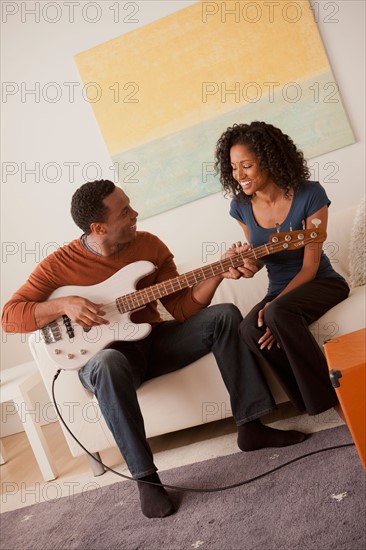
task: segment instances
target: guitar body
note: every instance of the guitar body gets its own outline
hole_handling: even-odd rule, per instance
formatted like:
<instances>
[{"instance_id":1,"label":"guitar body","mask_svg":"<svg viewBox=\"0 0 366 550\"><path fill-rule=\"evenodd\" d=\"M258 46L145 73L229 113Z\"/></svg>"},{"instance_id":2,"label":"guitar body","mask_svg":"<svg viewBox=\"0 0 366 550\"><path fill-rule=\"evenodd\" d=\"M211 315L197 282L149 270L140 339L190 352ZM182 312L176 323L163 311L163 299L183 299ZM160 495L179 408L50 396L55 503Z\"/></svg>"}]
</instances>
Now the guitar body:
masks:
<instances>
[{"instance_id":1,"label":"guitar body","mask_svg":"<svg viewBox=\"0 0 366 550\"><path fill-rule=\"evenodd\" d=\"M64 286L56 290L50 295L49 299L71 296L80 296L93 302L107 304L105 317L111 324L92 327L86 331L78 324L71 325L68 321L61 317L57 319L39 331L45 342L47 352L51 360L57 363L60 368L67 370L78 369L82 367L99 351L115 341L120 340L137 340L145 338L151 331L151 327L148 323L136 324L132 323L130 319L131 312L121 314L116 307L116 297L134 292L138 281L152 272L157 268L149 261L138 261L124 267L102 283L90 286Z\"/></svg>"}]
</instances>

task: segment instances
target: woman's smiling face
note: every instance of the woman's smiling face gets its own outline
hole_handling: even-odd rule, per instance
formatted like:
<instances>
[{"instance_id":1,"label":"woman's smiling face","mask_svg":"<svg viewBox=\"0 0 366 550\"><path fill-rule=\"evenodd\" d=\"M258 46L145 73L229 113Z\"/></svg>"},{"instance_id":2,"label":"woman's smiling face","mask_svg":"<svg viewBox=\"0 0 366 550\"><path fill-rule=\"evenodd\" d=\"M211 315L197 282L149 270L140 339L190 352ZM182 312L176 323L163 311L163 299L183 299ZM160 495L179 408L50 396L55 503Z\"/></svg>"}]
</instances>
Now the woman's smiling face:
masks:
<instances>
[{"instance_id":1,"label":"woman's smiling face","mask_svg":"<svg viewBox=\"0 0 366 550\"><path fill-rule=\"evenodd\" d=\"M236 144L231 147L230 152L230 158L233 178L237 181L246 195L251 195L265 188L269 184L274 184L267 172L262 169L256 156L246 145L240 144Z\"/></svg>"}]
</instances>

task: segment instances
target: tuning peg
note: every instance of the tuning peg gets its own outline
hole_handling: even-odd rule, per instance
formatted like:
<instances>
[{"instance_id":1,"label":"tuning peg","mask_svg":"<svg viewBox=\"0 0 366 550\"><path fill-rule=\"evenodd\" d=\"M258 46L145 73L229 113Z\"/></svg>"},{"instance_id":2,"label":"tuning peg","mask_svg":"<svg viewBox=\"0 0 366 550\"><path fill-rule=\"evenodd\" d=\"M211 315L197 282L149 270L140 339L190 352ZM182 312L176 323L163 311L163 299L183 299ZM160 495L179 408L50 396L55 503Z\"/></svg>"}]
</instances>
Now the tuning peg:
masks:
<instances>
[{"instance_id":1,"label":"tuning peg","mask_svg":"<svg viewBox=\"0 0 366 550\"><path fill-rule=\"evenodd\" d=\"M293 230L292 223L290 220L289 227L289 229L292 233Z\"/></svg>"},{"instance_id":2,"label":"tuning peg","mask_svg":"<svg viewBox=\"0 0 366 550\"><path fill-rule=\"evenodd\" d=\"M279 223L275 223L275 226L278 234L280 231L280 224Z\"/></svg>"},{"instance_id":3,"label":"tuning peg","mask_svg":"<svg viewBox=\"0 0 366 550\"><path fill-rule=\"evenodd\" d=\"M318 227L321 223L321 220L317 218L315 218L311 220L312 223L317 229Z\"/></svg>"},{"instance_id":4,"label":"tuning peg","mask_svg":"<svg viewBox=\"0 0 366 550\"><path fill-rule=\"evenodd\" d=\"M306 229L306 225L305 220L302 220L302 229L305 230Z\"/></svg>"}]
</instances>

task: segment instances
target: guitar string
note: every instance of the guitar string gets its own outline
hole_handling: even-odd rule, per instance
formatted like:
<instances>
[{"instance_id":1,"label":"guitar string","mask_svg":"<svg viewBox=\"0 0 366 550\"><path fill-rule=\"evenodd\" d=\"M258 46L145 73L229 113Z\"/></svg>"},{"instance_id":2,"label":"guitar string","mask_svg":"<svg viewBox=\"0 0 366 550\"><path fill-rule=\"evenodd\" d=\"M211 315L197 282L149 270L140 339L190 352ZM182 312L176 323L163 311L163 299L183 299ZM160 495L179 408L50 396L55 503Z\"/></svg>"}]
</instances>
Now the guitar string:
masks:
<instances>
[{"instance_id":1,"label":"guitar string","mask_svg":"<svg viewBox=\"0 0 366 550\"><path fill-rule=\"evenodd\" d=\"M192 286L199 282L193 273L202 271L203 276L207 279L206 275L215 276L212 266L219 265L227 263L227 267L239 267L240 263L237 265L233 265L232 260L236 259L240 256L241 261L249 257L252 250L249 250L245 253L240 253L231 258L225 258L208 266L204 266L180 275L175 278L150 286L116 298L114 301L103 305L103 310L107 313L113 313L116 311L120 313L117 303L121 306L126 306L130 308L123 313L127 313L136 310L153 301L158 299L164 295L159 291L166 289L167 284L172 287L170 294L185 288L191 286L187 279L189 277L193 277ZM174 285L178 283L178 280L182 280L185 278L187 283L175 289ZM133 298L133 297L139 294L144 301L143 303L139 303L139 297ZM266 249L266 245L263 245L255 249L258 251L262 248ZM133 299L137 300L137 304L128 303ZM255 254L252 252L252 258L255 259ZM160 295L161 296L156 296L155 292ZM220 273L225 272L220 270ZM131 304L133 308L131 311Z\"/></svg>"},{"instance_id":2,"label":"guitar string","mask_svg":"<svg viewBox=\"0 0 366 550\"><path fill-rule=\"evenodd\" d=\"M179 275L175 278L129 293L123 296L118 297L112 302L103 305L103 310L108 314L112 314L116 312L123 314L135 311L151 302L156 300L164 296L159 292L166 289L166 285L170 284L172 288L168 293L173 293L187 287L192 286L198 282L195 273L201 271L205 279L215 276L214 270L214 266L219 266L223 270L223 265L229 267L239 267L241 262L233 264L233 260L243 260L249 258L254 260L277 252L283 250L288 250L283 248L284 241L280 241L276 243L266 243L257 247L231 257L226 258L210 264ZM175 289L173 285L185 278L187 283L182 287L179 283L179 288ZM302 239L303 245L315 241L312 239ZM127 311L120 312L118 305L124 307L128 307ZM188 282L187 277L195 277L191 285ZM137 304L130 304L133 299L137 301ZM139 304L139 296L141 296L143 302ZM270 246L272 252L267 252ZM161 295L155 295L156 292ZM153 295L149 296L149 292ZM220 270L220 273L225 272Z\"/></svg>"}]
</instances>

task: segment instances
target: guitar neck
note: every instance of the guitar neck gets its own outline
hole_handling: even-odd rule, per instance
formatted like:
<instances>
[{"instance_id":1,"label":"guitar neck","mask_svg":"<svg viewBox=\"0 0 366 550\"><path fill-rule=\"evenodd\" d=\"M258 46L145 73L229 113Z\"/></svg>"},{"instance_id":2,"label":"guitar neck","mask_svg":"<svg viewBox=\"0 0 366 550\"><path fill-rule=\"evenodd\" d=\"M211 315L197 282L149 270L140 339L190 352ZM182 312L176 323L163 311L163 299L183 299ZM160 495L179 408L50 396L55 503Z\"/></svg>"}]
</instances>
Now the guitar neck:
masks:
<instances>
[{"instance_id":1,"label":"guitar neck","mask_svg":"<svg viewBox=\"0 0 366 550\"><path fill-rule=\"evenodd\" d=\"M117 306L120 313L126 313L138 309L151 302L186 288L191 287L197 283L214 277L228 271L230 267L236 268L243 265L246 258L255 260L283 249L281 243L268 243L258 247L215 262L157 284L123 296L116 299Z\"/></svg>"}]
</instances>

